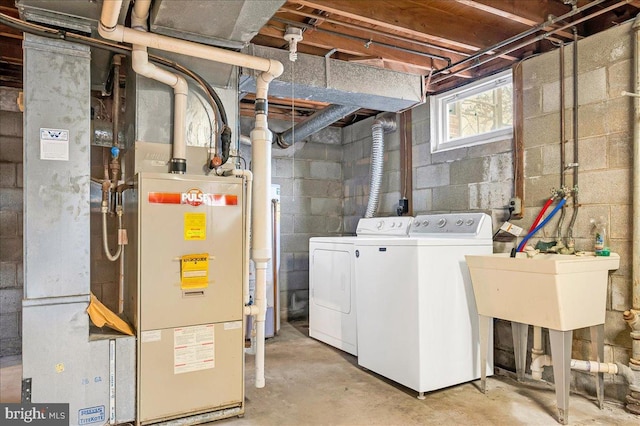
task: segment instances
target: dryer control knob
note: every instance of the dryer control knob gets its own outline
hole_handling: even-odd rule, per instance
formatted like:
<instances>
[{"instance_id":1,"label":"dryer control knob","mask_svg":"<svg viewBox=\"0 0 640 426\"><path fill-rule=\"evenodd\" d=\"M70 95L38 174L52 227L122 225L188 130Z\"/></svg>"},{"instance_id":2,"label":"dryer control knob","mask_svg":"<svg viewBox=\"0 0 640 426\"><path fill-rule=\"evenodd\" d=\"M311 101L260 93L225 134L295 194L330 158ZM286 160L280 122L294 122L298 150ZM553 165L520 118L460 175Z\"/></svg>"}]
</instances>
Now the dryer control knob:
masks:
<instances>
[{"instance_id":1,"label":"dryer control knob","mask_svg":"<svg viewBox=\"0 0 640 426\"><path fill-rule=\"evenodd\" d=\"M463 225L464 221L462 219L458 219L456 222L456 225L459 226Z\"/></svg>"},{"instance_id":2,"label":"dryer control knob","mask_svg":"<svg viewBox=\"0 0 640 426\"><path fill-rule=\"evenodd\" d=\"M428 220L424 220L422 223L425 227L429 225L429 221Z\"/></svg>"},{"instance_id":3,"label":"dryer control knob","mask_svg":"<svg viewBox=\"0 0 640 426\"><path fill-rule=\"evenodd\" d=\"M416 228L421 226L421 223L419 222L415 222L414 227L416 227Z\"/></svg>"},{"instance_id":4,"label":"dryer control knob","mask_svg":"<svg viewBox=\"0 0 640 426\"><path fill-rule=\"evenodd\" d=\"M401 222L398 223L398 228L402 228L403 227L403 223Z\"/></svg>"},{"instance_id":5,"label":"dryer control knob","mask_svg":"<svg viewBox=\"0 0 640 426\"><path fill-rule=\"evenodd\" d=\"M469 219L466 221L466 225L468 226L472 226L474 223L475 222L474 219Z\"/></svg>"},{"instance_id":6,"label":"dryer control knob","mask_svg":"<svg viewBox=\"0 0 640 426\"><path fill-rule=\"evenodd\" d=\"M446 225L447 221L445 218L440 218L442 219L439 219L437 224L438 226L438 227L442 228Z\"/></svg>"},{"instance_id":7,"label":"dryer control knob","mask_svg":"<svg viewBox=\"0 0 640 426\"><path fill-rule=\"evenodd\" d=\"M395 223L393 221L391 224L391 228L394 228L395 227Z\"/></svg>"},{"instance_id":8,"label":"dryer control knob","mask_svg":"<svg viewBox=\"0 0 640 426\"><path fill-rule=\"evenodd\" d=\"M383 221L379 221L377 224L377 228L380 230L384 227L384 223Z\"/></svg>"}]
</instances>

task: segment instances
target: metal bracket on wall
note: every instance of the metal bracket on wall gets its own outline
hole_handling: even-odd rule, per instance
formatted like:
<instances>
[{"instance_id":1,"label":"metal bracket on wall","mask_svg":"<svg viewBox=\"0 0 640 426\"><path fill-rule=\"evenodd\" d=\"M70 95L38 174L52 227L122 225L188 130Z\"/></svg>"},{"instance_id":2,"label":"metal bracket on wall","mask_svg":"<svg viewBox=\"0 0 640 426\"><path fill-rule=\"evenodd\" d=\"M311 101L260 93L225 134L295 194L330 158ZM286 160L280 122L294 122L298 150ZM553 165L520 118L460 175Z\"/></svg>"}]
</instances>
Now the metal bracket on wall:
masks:
<instances>
[{"instance_id":1,"label":"metal bracket on wall","mask_svg":"<svg viewBox=\"0 0 640 426\"><path fill-rule=\"evenodd\" d=\"M30 378L26 378L22 380L21 398L21 402L24 403L30 403L31 401L31 391L32 379Z\"/></svg>"}]
</instances>

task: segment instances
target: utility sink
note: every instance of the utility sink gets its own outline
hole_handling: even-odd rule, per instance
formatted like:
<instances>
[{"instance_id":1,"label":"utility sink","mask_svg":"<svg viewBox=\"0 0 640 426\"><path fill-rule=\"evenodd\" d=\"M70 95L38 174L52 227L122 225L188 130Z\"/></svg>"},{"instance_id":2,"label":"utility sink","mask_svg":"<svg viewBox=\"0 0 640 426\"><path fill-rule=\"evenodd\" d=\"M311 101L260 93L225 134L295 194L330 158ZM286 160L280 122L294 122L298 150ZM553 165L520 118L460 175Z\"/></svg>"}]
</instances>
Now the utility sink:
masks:
<instances>
[{"instance_id":1,"label":"utility sink","mask_svg":"<svg viewBox=\"0 0 640 426\"><path fill-rule=\"evenodd\" d=\"M551 254L539 254L532 258L527 258L525 253L519 253L515 259L506 254L498 254L479 256L467 255L466 260L469 268L479 315L533 325L560 331L566 331L603 324L605 319L608 271L618 269L620 258L614 253L607 257L591 255L582 256Z\"/></svg>"}]
</instances>

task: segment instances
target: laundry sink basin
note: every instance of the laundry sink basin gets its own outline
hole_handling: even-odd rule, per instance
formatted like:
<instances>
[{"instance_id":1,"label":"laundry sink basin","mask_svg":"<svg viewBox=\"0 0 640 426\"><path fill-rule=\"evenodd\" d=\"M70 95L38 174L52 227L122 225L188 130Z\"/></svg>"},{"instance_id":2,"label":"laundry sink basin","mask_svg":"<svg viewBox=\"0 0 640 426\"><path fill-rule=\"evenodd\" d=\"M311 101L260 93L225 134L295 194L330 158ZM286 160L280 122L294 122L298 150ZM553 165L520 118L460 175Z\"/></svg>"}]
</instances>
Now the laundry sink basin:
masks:
<instances>
[{"instance_id":1,"label":"laundry sink basin","mask_svg":"<svg viewBox=\"0 0 640 426\"><path fill-rule=\"evenodd\" d=\"M561 331L566 331L603 324L605 319L608 271L618 269L620 260L618 255L614 253L607 257L589 255L579 256L552 254L541 254L529 259L524 253L518 253L517 258L511 258L508 254L478 255L467 255L466 260L469 268L477 306L478 314Z\"/></svg>"}]
</instances>

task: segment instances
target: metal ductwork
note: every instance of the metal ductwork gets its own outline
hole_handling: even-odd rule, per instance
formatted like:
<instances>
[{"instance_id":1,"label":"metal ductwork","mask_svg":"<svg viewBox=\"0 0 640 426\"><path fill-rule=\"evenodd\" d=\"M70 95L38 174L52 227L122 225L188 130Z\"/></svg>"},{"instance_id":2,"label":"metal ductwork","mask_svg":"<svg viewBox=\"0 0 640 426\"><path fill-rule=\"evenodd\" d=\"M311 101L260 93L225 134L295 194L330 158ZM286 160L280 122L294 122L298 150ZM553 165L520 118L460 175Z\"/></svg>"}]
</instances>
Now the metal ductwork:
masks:
<instances>
[{"instance_id":1,"label":"metal ductwork","mask_svg":"<svg viewBox=\"0 0 640 426\"><path fill-rule=\"evenodd\" d=\"M300 141L325 128L348 115L353 113L361 108L356 106L346 105L340 105L334 104L316 112L300 124L294 126L286 131L276 135L276 143L282 148L287 148L296 142Z\"/></svg>"},{"instance_id":2,"label":"metal ductwork","mask_svg":"<svg viewBox=\"0 0 640 426\"><path fill-rule=\"evenodd\" d=\"M397 130L397 123L395 118L382 117L375 120L372 126L372 148L370 170L370 183L369 198L364 218L372 218L378 210L380 190L383 174L384 152L384 133Z\"/></svg>"}]
</instances>

